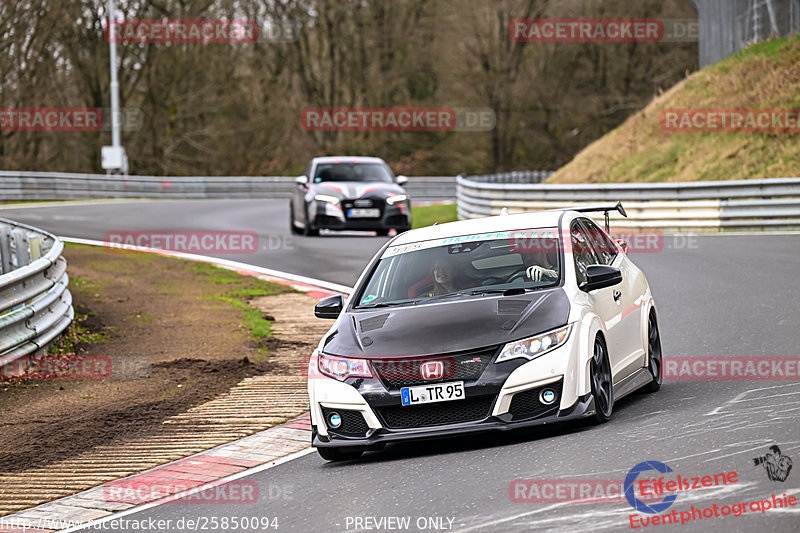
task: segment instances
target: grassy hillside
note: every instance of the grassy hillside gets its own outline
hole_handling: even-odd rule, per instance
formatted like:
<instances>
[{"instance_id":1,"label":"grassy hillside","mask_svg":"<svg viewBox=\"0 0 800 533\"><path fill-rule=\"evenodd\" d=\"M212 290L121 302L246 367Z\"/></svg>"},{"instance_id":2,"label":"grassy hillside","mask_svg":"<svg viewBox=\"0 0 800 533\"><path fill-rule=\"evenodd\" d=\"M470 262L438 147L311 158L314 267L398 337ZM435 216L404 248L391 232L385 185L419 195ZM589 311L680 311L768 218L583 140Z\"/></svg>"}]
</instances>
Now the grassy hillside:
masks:
<instances>
[{"instance_id":1,"label":"grassy hillside","mask_svg":"<svg viewBox=\"0 0 800 533\"><path fill-rule=\"evenodd\" d=\"M552 176L549 182L569 183L592 182L651 182L791 177L800 176L800 133L782 132L669 132L662 129L660 119L662 110L695 108L756 109L776 108L800 110L800 36L758 43L729 58L693 74L656 98L645 109L631 117L619 127L590 145Z\"/></svg>"}]
</instances>

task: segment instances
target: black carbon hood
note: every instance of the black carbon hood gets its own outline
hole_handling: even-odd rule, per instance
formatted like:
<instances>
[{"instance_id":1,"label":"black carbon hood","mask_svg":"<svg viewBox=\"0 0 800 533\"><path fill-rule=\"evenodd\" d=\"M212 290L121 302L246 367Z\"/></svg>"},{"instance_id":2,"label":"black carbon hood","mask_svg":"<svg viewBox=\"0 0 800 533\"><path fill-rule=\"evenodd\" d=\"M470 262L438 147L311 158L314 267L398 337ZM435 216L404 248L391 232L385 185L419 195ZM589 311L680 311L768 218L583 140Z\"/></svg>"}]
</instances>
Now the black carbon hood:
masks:
<instances>
[{"instance_id":1,"label":"black carbon hood","mask_svg":"<svg viewBox=\"0 0 800 533\"><path fill-rule=\"evenodd\" d=\"M567 324L570 307L569 301L562 287L512 296L477 296L470 299L446 301L424 305L349 312L340 317L337 331L328 338L322 351L333 355L365 357L369 358L434 355L473 349L510 342Z\"/></svg>"}]
</instances>

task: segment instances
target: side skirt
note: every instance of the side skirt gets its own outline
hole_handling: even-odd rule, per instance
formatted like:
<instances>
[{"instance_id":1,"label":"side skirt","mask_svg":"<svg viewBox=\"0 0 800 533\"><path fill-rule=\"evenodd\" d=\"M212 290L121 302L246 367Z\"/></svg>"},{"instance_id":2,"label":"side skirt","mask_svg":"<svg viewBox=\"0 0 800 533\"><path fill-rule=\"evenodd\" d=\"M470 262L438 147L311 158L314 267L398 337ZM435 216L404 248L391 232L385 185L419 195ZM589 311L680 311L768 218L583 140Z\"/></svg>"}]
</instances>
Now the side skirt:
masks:
<instances>
[{"instance_id":1,"label":"side skirt","mask_svg":"<svg viewBox=\"0 0 800 533\"><path fill-rule=\"evenodd\" d=\"M614 400L615 402L649 383L652 379L652 377L646 368L640 368L622 381L614 385Z\"/></svg>"}]
</instances>

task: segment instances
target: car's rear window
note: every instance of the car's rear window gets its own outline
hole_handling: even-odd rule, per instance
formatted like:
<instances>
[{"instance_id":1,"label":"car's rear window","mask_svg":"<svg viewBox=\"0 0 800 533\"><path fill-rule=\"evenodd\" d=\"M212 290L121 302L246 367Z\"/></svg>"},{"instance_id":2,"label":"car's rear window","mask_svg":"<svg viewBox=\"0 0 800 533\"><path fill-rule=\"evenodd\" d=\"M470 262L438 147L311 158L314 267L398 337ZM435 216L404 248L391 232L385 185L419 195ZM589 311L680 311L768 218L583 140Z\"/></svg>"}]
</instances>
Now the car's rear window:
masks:
<instances>
[{"instance_id":1,"label":"car's rear window","mask_svg":"<svg viewBox=\"0 0 800 533\"><path fill-rule=\"evenodd\" d=\"M462 236L391 247L386 250L364 285L358 296L356 307L373 307L421 303L443 297L466 298L513 288L533 290L560 285L562 272L557 233L554 227L514 232Z\"/></svg>"}]
</instances>

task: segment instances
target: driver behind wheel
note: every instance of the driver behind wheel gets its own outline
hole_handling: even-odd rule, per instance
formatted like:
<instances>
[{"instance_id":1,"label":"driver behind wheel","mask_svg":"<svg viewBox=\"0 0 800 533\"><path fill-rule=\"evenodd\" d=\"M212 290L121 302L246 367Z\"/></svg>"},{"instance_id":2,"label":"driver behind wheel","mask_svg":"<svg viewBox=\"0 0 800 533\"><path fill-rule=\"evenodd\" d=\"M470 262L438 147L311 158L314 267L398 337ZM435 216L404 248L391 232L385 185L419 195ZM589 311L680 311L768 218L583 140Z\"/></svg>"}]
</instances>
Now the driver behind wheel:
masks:
<instances>
[{"instance_id":1,"label":"driver behind wheel","mask_svg":"<svg viewBox=\"0 0 800 533\"><path fill-rule=\"evenodd\" d=\"M556 281L559 277L557 266L550 262L549 253L542 251L528 251L521 254L522 260L525 267L525 273L528 279L535 282L548 281Z\"/></svg>"}]
</instances>

